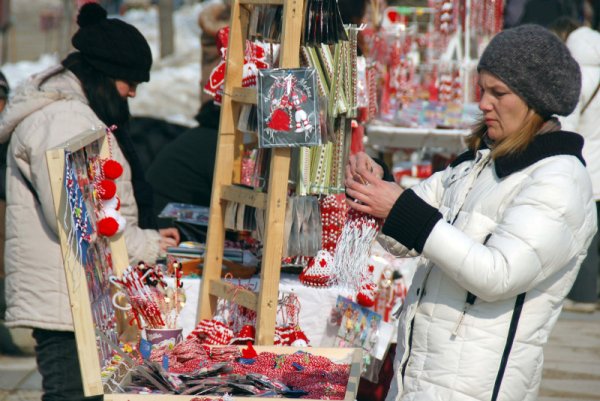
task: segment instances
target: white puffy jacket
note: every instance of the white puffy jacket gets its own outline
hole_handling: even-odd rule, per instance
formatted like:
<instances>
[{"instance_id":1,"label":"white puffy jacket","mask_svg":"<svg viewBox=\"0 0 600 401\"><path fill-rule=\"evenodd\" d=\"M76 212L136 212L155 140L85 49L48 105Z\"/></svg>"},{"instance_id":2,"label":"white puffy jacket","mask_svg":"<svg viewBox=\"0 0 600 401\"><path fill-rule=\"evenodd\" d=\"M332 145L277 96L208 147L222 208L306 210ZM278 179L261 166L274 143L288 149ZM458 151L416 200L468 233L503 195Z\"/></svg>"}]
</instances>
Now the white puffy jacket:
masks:
<instances>
[{"instance_id":1,"label":"white puffy jacket","mask_svg":"<svg viewBox=\"0 0 600 401\"><path fill-rule=\"evenodd\" d=\"M413 279L400 319L394 379L387 400L452 401L523 401L536 400L542 373L543 347L559 315L563 300L572 285L596 228L596 210L589 177L580 154L584 139L577 134L559 131L536 136L532 144L521 155L491 160L488 148L463 154L448 168L401 195L387 218L383 228L388 248L401 256L413 251L421 254L421 261Z\"/></svg>"},{"instance_id":2,"label":"white puffy jacket","mask_svg":"<svg viewBox=\"0 0 600 401\"><path fill-rule=\"evenodd\" d=\"M594 196L596 200L600 200L600 91L592 98L594 92L600 83L600 33L588 27L581 27L570 33L566 43L573 57L579 64L582 75L582 88L579 102L573 113L561 119L563 129L580 133L585 139L583 155L587 163L587 167L591 176ZM587 109L582 113L582 107L589 102Z\"/></svg>"},{"instance_id":3,"label":"white puffy jacket","mask_svg":"<svg viewBox=\"0 0 600 401\"><path fill-rule=\"evenodd\" d=\"M7 107L0 117L0 142L10 141L7 159L7 197L5 257L7 310L6 319L8 326L24 326L51 330L72 331L73 327L64 269L57 231L57 224L45 155L46 150L56 146L85 131L103 125L88 104L79 81L71 72L66 71L49 79L39 88L42 77L49 75L52 70L37 75L16 90ZM139 260L153 261L158 257L160 236L156 230L143 230L137 227L137 210L131 182L131 170L115 139L112 139L113 157L123 165L123 175L116 180L118 194L121 200L121 213L127 222L124 234L131 262ZM30 182L38 197L38 202L26 181Z\"/></svg>"}]
</instances>

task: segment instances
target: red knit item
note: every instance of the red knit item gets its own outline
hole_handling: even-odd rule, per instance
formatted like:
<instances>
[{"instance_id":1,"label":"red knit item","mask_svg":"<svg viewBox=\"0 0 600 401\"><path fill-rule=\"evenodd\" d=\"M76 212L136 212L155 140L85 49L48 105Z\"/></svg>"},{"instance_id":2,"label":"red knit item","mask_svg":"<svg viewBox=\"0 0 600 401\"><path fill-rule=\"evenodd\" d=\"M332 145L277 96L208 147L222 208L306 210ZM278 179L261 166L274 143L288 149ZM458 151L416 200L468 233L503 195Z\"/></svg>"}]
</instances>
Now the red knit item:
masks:
<instances>
[{"instance_id":1,"label":"red knit item","mask_svg":"<svg viewBox=\"0 0 600 401\"><path fill-rule=\"evenodd\" d=\"M267 124L268 127L276 131L289 131L290 127L290 116L283 108L278 108L272 112L271 116Z\"/></svg>"},{"instance_id":2,"label":"red knit item","mask_svg":"<svg viewBox=\"0 0 600 401\"><path fill-rule=\"evenodd\" d=\"M97 232L101 235L109 237L114 235L118 231L119 225L117 221L112 217L106 217L99 220L97 224Z\"/></svg>"},{"instance_id":3,"label":"red knit item","mask_svg":"<svg viewBox=\"0 0 600 401\"><path fill-rule=\"evenodd\" d=\"M256 358L257 354L256 350L255 350L251 341L247 341L247 348L243 348L241 349L242 357L246 359L251 359Z\"/></svg>"},{"instance_id":4,"label":"red knit item","mask_svg":"<svg viewBox=\"0 0 600 401\"><path fill-rule=\"evenodd\" d=\"M114 197L116 193L116 184L111 180L105 179L101 181L100 181L98 185L97 184L98 193L100 197L102 200L106 200L110 199Z\"/></svg>"},{"instance_id":5,"label":"red knit item","mask_svg":"<svg viewBox=\"0 0 600 401\"><path fill-rule=\"evenodd\" d=\"M329 252L325 250L320 250L315 257L310 260L308 264L303 270L299 276L299 280L303 284L311 286L328 286L331 278L333 258Z\"/></svg>"},{"instance_id":6,"label":"red knit item","mask_svg":"<svg viewBox=\"0 0 600 401\"><path fill-rule=\"evenodd\" d=\"M356 299L357 303L363 306L368 307L372 307L375 303L376 296L377 286L373 279L374 266L369 264L368 271L363 276L363 282L357 295Z\"/></svg>"},{"instance_id":7,"label":"red knit item","mask_svg":"<svg viewBox=\"0 0 600 401\"><path fill-rule=\"evenodd\" d=\"M123 172L123 168L121 164L115 160L109 159L110 160L106 160L103 164L103 168L104 176L108 179L114 180L121 176Z\"/></svg>"}]
</instances>

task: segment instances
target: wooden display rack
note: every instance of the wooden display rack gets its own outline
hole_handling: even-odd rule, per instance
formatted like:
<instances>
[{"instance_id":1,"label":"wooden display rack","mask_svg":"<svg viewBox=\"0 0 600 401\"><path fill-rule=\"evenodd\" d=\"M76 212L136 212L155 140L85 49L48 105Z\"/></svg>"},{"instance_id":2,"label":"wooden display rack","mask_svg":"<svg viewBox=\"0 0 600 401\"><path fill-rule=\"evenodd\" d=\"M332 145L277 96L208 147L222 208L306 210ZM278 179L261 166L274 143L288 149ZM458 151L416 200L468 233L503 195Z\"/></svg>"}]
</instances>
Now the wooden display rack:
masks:
<instances>
[{"instance_id":1,"label":"wooden display rack","mask_svg":"<svg viewBox=\"0 0 600 401\"><path fill-rule=\"evenodd\" d=\"M91 299L92 295L89 291L96 279L93 275L87 275L68 235L71 227L63 227L64 217L69 213L68 196L64 186L65 154L77 152L96 142L100 157L109 158L108 144L104 128L85 132L68 142L46 152L46 156L58 226L58 231L68 287L75 334L84 392L86 396L103 395L105 401L143 401L148 399L163 401L188 401L199 396L193 395L113 393L101 377L102 365L98 349L98 340L107 336L95 326L92 315ZM302 351L315 355L324 356L337 363L350 364L350 373L344 400L351 401L355 399L362 365L362 351L354 348L302 348ZM114 273L120 275L129 263L123 235L111 237L109 244ZM290 354L297 352L300 348L289 347L255 346L257 352L273 352L279 354ZM282 400L279 398L233 397L235 401ZM130 378L126 373L119 381L120 385L126 384ZM219 398L218 396L202 395L209 398Z\"/></svg>"},{"instance_id":2,"label":"wooden display rack","mask_svg":"<svg viewBox=\"0 0 600 401\"><path fill-rule=\"evenodd\" d=\"M86 395L103 394L103 385L101 379L101 365L97 347L95 328L93 320L85 270L81 262L69 241L67 230L63 225L63 217L71 213L68 204L68 195L64 187L65 157L66 152L76 152L98 141L100 151L99 155L104 158L109 158L109 145L106 139L106 131L102 128L87 131L67 142L47 151L46 157L57 221L58 231L65 270L74 327L77 349L79 357L82 378ZM121 234L110 238L110 250L115 274L120 274L129 263L124 239Z\"/></svg>"},{"instance_id":3,"label":"wooden display rack","mask_svg":"<svg viewBox=\"0 0 600 401\"><path fill-rule=\"evenodd\" d=\"M290 148L271 148L270 172L267 193L262 193L232 185L240 182L243 134L236 128L241 104L257 104L257 93L255 88L242 88L242 71L249 19L248 5L283 5L283 17L279 67L283 68L299 67L300 44L303 15L303 0L234 0L232 5L225 85L221 110L218 141L213 184L201 294L199 301L200 319L209 319L214 316L218 298L235 299L235 303L257 312L256 343L260 345L273 345L274 337L283 242L290 158ZM232 285L221 280L225 233L225 204L228 200L266 210L264 244L261 269L259 293L246 290L234 290Z\"/></svg>"}]
</instances>

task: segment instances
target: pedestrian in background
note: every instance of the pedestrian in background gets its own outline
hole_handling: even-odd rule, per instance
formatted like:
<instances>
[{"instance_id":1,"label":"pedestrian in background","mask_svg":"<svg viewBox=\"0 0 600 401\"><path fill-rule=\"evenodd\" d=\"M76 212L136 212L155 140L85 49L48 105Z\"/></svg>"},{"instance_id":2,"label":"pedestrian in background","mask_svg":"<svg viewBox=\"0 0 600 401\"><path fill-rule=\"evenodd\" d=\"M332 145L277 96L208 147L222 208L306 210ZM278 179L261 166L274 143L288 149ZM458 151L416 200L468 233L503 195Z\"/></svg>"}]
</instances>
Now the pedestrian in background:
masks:
<instances>
[{"instance_id":1,"label":"pedestrian in background","mask_svg":"<svg viewBox=\"0 0 600 401\"><path fill-rule=\"evenodd\" d=\"M72 401L84 399L78 358L55 213L45 155L46 151L61 144L93 127L118 125L111 142L113 158L122 164L124 171L116 182L121 204L120 212L127 221L124 236L131 264L141 261L154 262L168 247L178 244L179 233L172 228L162 230L142 229L139 222L152 225L153 209L145 194L153 192L145 190L142 171L126 129L129 113L127 98L135 96L138 83L149 81L152 56L148 43L136 28L118 19L107 19L106 11L96 3L88 3L81 7L77 20L79 28L71 40L76 51L67 56L59 65L32 77L15 91L0 123L0 143L10 140L7 159L7 205L5 261L7 310L6 325L10 327L31 327L36 344L36 360L42 377L43 401Z\"/></svg>"},{"instance_id":2,"label":"pedestrian in background","mask_svg":"<svg viewBox=\"0 0 600 401\"><path fill-rule=\"evenodd\" d=\"M6 198L5 184L6 168L6 160L7 144L0 144L0 320L3 320L5 315L6 305L4 298L4 253L5 231ZM0 115L5 108L10 92L10 87L6 78L0 70Z\"/></svg>"},{"instance_id":3,"label":"pedestrian in background","mask_svg":"<svg viewBox=\"0 0 600 401\"><path fill-rule=\"evenodd\" d=\"M582 154L583 138L575 133L561 131L559 121L553 116L571 114L579 100L581 77L579 66L563 43L547 29L537 25L523 25L497 33L483 52L478 65L482 117L468 140L468 150L457 158L445 171L436 173L415 187L403 191L398 185L381 180L382 169L363 153L350 158L346 171L346 189L350 207L386 220L382 229L384 245L395 255L421 255L420 261L400 315L395 366L395 375L387 400L536 400L543 369L543 347L560 314L562 304L572 285L597 227L596 209L590 180Z\"/></svg>"},{"instance_id":4,"label":"pedestrian in background","mask_svg":"<svg viewBox=\"0 0 600 401\"><path fill-rule=\"evenodd\" d=\"M566 17L561 17L550 25L550 29L554 32L563 40L580 67L582 75L582 89L578 105L570 115L561 119L561 123L564 129L580 133L585 139L583 153L592 182L593 194L598 212L600 213L600 93L600 33L588 27L582 25L576 20ZM596 233L588 250L588 255L582 264L578 275L565 303L564 308L569 311L593 313L596 309L598 298L598 277L600 272L599 237Z\"/></svg>"}]
</instances>

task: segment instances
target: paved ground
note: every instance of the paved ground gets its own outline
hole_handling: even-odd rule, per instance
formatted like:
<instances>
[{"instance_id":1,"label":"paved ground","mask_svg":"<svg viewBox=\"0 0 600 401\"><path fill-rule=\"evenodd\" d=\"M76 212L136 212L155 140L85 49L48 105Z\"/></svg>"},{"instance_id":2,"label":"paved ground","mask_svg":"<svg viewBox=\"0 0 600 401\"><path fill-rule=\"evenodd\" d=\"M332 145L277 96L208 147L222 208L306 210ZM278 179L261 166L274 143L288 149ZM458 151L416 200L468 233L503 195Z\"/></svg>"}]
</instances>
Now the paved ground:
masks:
<instances>
[{"instance_id":1,"label":"paved ground","mask_svg":"<svg viewBox=\"0 0 600 401\"><path fill-rule=\"evenodd\" d=\"M590 315L568 313L564 312L561 316L545 350L545 364L539 401L600 401L600 311ZM0 401L29 401L40 400L41 379L35 367L35 361L33 357L12 357L0 355Z\"/></svg>"}]
</instances>

